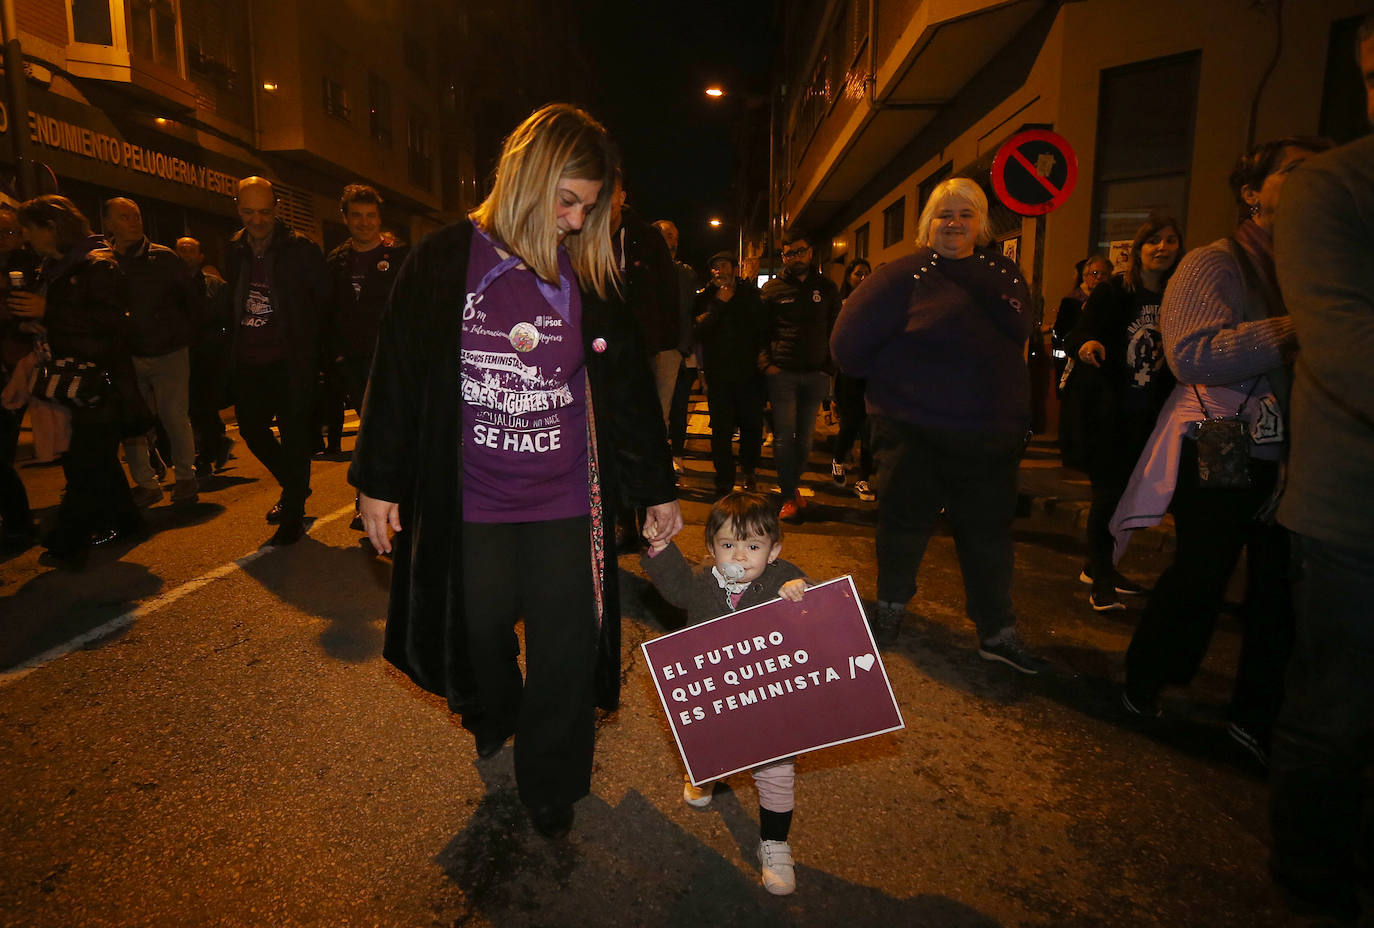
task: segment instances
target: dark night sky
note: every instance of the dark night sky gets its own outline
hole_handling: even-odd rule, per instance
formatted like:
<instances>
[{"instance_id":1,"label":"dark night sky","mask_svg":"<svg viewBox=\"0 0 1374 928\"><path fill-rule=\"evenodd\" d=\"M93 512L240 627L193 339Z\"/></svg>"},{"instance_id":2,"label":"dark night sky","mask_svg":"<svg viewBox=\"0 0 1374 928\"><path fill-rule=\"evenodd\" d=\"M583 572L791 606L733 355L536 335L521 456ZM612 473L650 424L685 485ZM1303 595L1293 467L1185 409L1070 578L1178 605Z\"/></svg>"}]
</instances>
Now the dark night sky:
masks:
<instances>
[{"instance_id":1,"label":"dark night sky","mask_svg":"<svg viewBox=\"0 0 1374 928\"><path fill-rule=\"evenodd\" d=\"M699 267L709 253L735 245L736 228L715 232L705 223L713 214L730 219L735 125L737 119L768 120L767 108L759 105L747 111L738 92L716 102L705 97L704 88L713 83L741 93L766 94L774 36L772 0L700 0L691 4L653 0L579 0L583 50L591 71L590 98L579 101L607 126L623 151L630 203L646 220L671 219L680 227L680 256Z\"/></svg>"}]
</instances>

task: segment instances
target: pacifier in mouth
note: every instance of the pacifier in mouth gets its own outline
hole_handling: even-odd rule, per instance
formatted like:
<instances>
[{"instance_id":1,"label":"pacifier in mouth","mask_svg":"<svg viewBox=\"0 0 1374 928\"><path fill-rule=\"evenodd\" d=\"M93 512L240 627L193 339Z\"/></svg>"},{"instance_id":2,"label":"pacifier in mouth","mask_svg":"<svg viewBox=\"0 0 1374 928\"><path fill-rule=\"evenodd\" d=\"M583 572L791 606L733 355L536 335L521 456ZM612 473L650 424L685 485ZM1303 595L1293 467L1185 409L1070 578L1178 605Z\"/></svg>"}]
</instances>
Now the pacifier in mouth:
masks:
<instances>
[{"instance_id":1,"label":"pacifier in mouth","mask_svg":"<svg viewBox=\"0 0 1374 928\"><path fill-rule=\"evenodd\" d=\"M721 571L728 580L735 581L741 580L745 576L746 568L742 565L734 563L727 563L721 567Z\"/></svg>"}]
</instances>

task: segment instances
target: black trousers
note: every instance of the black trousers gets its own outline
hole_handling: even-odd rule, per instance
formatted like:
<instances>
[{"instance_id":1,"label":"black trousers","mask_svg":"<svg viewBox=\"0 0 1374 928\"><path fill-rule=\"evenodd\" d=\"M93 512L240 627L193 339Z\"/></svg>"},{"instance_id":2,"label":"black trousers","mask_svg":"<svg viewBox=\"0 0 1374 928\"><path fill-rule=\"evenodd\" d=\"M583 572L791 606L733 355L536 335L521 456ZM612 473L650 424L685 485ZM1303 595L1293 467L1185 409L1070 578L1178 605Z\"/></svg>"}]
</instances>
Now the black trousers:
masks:
<instances>
[{"instance_id":1,"label":"black trousers","mask_svg":"<svg viewBox=\"0 0 1374 928\"><path fill-rule=\"evenodd\" d=\"M832 457L835 461L844 462L848 457L853 444L856 439L860 442L859 468L857 479L868 480L872 472L872 454L866 426L867 418L865 401L866 381L839 373L835 377L834 393L839 425L834 441Z\"/></svg>"},{"instance_id":2,"label":"black trousers","mask_svg":"<svg viewBox=\"0 0 1374 928\"><path fill-rule=\"evenodd\" d=\"M921 427L880 416L870 416L878 505L878 523L875 536L878 571L878 599L905 604L916 592L919 567L942 506L951 526L965 590L967 614L983 641L1014 624L1011 595L1014 560L1012 533L1018 494L1019 462L1025 446L1025 433L965 431Z\"/></svg>"},{"instance_id":3,"label":"black trousers","mask_svg":"<svg viewBox=\"0 0 1374 928\"><path fill-rule=\"evenodd\" d=\"M1374 599L1374 551L1294 534L1296 642L1286 681L1286 697L1273 735L1271 761L1272 874L1289 895L1310 908L1349 918L1362 906L1367 919L1374 911L1374 810L1369 801L1369 770L1374 758L1374 623L1370 623L1370 604Z\"/></svg>"},{"instance_id":4,"label":"black trousers","mask_svg":"<svg viewBox=\"0 0 1374 928\"><path fill-rule=\"evenodd\" d=\"M1198 486L1195 442L1185 440L1179 467L1179 478L1171 509L1175 518L1176 551L1174 561L1160 576L1144 610L1126 655L1127 687L1134 691L1154 694L1167 685L1185 685L1192 681L1207 651L1229 580L1244 548L1247 552L1247 583L1243 616L1243 641L1230 710L1231 719L1267 741L1282 701L1284 671L1293 647L1294 620L1290 578L1290 539L1281 525L1259 522L1253 517L1270 496L1277 480L1278 462L1250 460L1252 486L1247 489L1208 489Z\"/></svg>"},{"instance_id":5,"label":"black trousers","mask_svg":"<svg viewBox=\"0 0 1374 928\"><path fill-rule=\"evenodd\" d=\"M697 377L698 369L694 367L688 367L684 362L679 368L677 378L671 399L668 424L671 452L674 457L680 457L684 454L687 431L688 408L692 386Z\"/></svg>"},{"instance_id":6,"label":"black trousers","mask_svg":"<svg viewBox=\"0 0 1374 928\"><path fill-rule=\"evenodd\" d=\"M728 493L733 488L736 472L736 463L732 440L733 433L738 427L740 435L739 467L746 473L753 473L757 467L762 447L764 387L759 378L747 378L743 380L722 380L719 376L713 377L708 374L707 394L711 433L711 448L715 477L715 489L718 494Z\"/></svg>"},{"instance_id":7,"label":"black trousers","mask_svg":"<svg viewBox=\"0 0 1374 928\"><path fill-rule=\"evenodd\" d=\"M236 364L234 374L236 413L240 433L250 450L271 473L282 489L281 503L287 516L303 517L306 498L309 494L310 468L312 452L311 428L313 408L311 390L301 388L290 378L288 364L285 360L262 365ZM272 427L275 420L281 436L273 435Z\"/></svg>"},{"instance_id":8,"label":"black trousers","mask_svg":"<svg viewBox=\"0 0 1374 928\"><path fill-rule=\"evenodd\" d=\"M594 676L597 646L589 516L568 519L525 523L463 523L463 603L469 652L482 710L475 732L479 738L515 735L514 760L519 797L529 806L572 804L590 792L595 720ZM526 674L521 674L516 623L524 619Z\"/></svg>"},{"instance_id":9,"label":"black trousers","mask_svg":"<svg viewBox=\"0 0 1374 928\"><path fill-rule=\"evenodd\" d=\"M15 461L20 434L23 409L13 411L0 408L0 520L6 533L30 532L32 517L26 489L15 467Z\"/></svg>"},{"instance_id":10,"label":"black trousers","mask_svg":"<svg viewBox=\"0 0 1374 928\"><path fill-rule=\"evenodd\" d=\"M131 491L118 455L121 442L121 430L119 424L96 421L83 421L83 414L79 411L73 416L73 430L69 448L62 458L66 487L58 512L57 526L47 545L51 550L67 553L88 547L93 531L109 529L131 532L143 527L142 517L132 498Z\"/></svg>"},{"instance_id":11,"label":"black trousers","mask_svg":"<svg viewBox=\"0 0 1374 928\"><path fill-rule=\"evenodd\" d=\"M226 349L220 341L206 340L203 344L192 345L190 353L190 377L188 391L188 411L195 438L198 458L213 460L220 451L226 428L220 414L225 398L225 385Z\"/></svg>"},{"instance_id":12,"label":"black trousers","mask_svg":"<svg viewBox=\"0 0 1374 928\"><path fill-rule=\"evenodd\" d=\"M1111 434L1094 436L1092 454L1088 463L1091 486L1091 502L1087 521L1088 561L1094 581L1093 590L1095 598L1114 595L1115 569L1113 555L1115 540L1108 526L1155 425L1155 417L1148 415L1122 415L1114 425Z\"/></svg>"}]
</instances>

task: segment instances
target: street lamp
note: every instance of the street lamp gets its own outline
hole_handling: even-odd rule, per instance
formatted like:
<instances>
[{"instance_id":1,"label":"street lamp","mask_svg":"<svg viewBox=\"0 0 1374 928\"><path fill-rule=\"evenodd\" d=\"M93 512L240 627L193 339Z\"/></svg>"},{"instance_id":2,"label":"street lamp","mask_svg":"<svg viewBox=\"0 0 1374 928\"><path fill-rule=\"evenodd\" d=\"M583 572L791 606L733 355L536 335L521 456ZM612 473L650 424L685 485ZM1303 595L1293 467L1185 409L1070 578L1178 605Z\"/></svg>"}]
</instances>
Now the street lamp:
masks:
<instances>
[{"instance_id":1,"label":"street lamp","mask_svg":"<svg viewBox=\"0 0 1374 928\"><path fill-rule=\"evenodd\" d=\"M713 228L719 228L723 224L721 219L716 218L710 219L708 224Z\"/></svg>"},{"instance_id":2,"label":"street lamp","mask_svg":"<svg viewBox=\"0 0 1374 928\"><path fill-rule=\"evenodd\" d=\"M725 91L718 86L713 85L705 89L705 93L708 97L717 98L724 97Z\"/></svg>"}]
</instances>

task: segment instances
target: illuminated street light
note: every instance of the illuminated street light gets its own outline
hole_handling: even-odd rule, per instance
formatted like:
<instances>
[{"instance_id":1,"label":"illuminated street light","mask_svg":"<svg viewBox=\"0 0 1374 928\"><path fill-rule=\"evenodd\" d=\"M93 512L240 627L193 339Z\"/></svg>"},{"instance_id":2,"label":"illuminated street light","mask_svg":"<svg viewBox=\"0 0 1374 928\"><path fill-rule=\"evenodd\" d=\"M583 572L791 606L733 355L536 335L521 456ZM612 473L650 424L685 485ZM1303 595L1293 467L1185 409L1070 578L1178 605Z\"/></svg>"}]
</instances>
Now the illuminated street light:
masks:
<instances>
[{"instance_id":1,"label":"illuminated street light","mask_svg":"<svg viewBox=\"0 0 1374 928\"><path fill-rule=\"evenodd\" d=\"M716 85L713 85L705 89L705 93L708 97L719 98L725 96L725 91L720 87Z\"/></svg>"},{"instance_id":2,"label":"illuminated street light","mask_svg":"<svg viewBox=\"0 0 1374 928\"><path fill-rule=\"evenodd\" d=\"M722 226L722 220L717 218L713 218L709 220L709 225L713 228L718 228Z\"/></svg>"},{"instance_id":3,"label":"illuminated street light","mask_svg":"<svg viewBox=\"0 0 1374 928\"><path fill-rule=\"evenodd\" d=\"M278 89L278 85L273 82L265 82L262 86L263 90L268 93L274 93Z\"/></svg>"}]
</instances>

